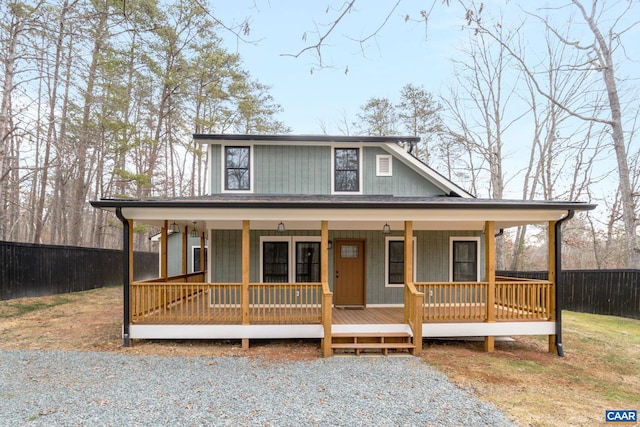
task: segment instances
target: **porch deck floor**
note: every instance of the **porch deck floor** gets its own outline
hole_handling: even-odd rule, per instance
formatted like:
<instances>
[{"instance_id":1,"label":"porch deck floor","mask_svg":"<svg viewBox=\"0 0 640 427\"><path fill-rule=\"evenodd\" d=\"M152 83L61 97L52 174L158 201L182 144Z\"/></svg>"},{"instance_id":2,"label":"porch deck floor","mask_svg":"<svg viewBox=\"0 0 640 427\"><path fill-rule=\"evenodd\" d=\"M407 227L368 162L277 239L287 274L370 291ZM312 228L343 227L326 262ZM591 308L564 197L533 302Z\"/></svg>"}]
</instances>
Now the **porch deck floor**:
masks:
<instances>
[{"instance_id":1,"label":"porch deck floor","mask_svg":"<svg viewBox=\"0 0 640 427\"><path fill-rule=\"evenodd\" d=\"M360 308L336 308L334 307L332 311L332 324L336 325L345 324L404 324L404 309L401 307L390 307Z\"/></svg>"}]
</instances>

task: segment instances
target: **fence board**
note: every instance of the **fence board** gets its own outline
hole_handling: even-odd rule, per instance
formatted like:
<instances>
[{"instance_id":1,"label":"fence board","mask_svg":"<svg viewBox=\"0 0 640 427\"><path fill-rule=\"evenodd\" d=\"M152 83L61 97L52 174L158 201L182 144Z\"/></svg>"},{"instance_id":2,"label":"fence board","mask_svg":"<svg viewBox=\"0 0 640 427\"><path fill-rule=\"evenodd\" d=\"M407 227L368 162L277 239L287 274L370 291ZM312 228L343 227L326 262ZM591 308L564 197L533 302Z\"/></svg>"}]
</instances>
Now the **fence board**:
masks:
<instances>
[{"instance_id":1,"label":"fence board","mask_svg":"<svg viewBox=\"0 0 640 427\"><path fill-rule=\"evenodd\" d=\"M561 307L568 310L586 313L618 316L631 318L640 319L640 270L621 269L623 270L562 270L564 296ZM497 271L496 275L533 279L547 279L547 271Z\"/></svg>"},{"instance_id":2,"label":"fence board","mask_svg":"<svg viewBox=\"0 0 640 427\"><path fill-rule=\"evenodd\" d=\"M122 251L116 250L50 245L41 245L0 241L0 300L51 295L87 290L107 286L122 284ZM135 252L134 257L134 272L136 281L158 276L158 254L150 252Z\"/></svg>"}]
</instances>

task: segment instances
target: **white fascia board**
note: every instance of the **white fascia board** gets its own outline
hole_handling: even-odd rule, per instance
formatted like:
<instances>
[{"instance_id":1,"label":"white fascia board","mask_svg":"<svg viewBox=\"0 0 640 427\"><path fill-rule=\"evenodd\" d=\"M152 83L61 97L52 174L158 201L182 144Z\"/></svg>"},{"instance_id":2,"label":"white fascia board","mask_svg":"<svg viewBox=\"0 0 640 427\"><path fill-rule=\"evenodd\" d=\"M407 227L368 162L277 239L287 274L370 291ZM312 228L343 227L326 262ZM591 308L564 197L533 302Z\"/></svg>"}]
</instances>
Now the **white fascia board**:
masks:
<instances>
[{"instance_id":1,"label":"white fascia board","mask_svg":"<svg viewBox=\"0 0 640 427\"><path fill-rule=\"evenodd\" d=\"M123 215L127 218L142 222L162 220L166 219L184 221L239 221L243 220L258 221L331 221L360 223L370 221L390 221L461 222L494 221L504 223L522 224L529 223L539 223L558 220L565 216L568 211L551 209L547 210L533 209L529 210L499 209L358 209L351 208L339 209L307 209L277 208L270 209L245 208L154 208L133 207L122 209Z\"/></svg>"},{"instance_id":2,"label":"white fascia board","mask_svg":"<svg viewBox=\"0 0 640 427\"><path fill-rule=\"evenodd\" d=\"M420 161L408 153L407 153L405 149L394 143L388 143L381 146L386 151L393 155L412 169L427 179L439 188L447 193L454 192L463 198L474 198L474 196L436 172L431 168Z\"/></svg>"}]
</instances>

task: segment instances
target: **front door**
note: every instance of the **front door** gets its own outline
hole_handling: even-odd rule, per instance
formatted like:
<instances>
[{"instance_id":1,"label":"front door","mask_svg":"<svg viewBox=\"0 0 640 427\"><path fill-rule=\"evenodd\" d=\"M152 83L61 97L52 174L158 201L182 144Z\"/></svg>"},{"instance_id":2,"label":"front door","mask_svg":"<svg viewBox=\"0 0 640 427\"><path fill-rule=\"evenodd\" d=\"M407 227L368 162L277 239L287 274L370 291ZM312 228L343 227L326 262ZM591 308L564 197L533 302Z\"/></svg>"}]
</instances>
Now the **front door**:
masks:
<instances>
[{"instance_id":1,"label":"front door","mask_svg":"<svg viewBox=\"0 0 640 427\"><path fill-rule=\"evenodd\" d=\"M334 304L338 306L365 306L365 244L364 240L358 240L336 240L334 251Z\"/></svg>"}]
</instances>

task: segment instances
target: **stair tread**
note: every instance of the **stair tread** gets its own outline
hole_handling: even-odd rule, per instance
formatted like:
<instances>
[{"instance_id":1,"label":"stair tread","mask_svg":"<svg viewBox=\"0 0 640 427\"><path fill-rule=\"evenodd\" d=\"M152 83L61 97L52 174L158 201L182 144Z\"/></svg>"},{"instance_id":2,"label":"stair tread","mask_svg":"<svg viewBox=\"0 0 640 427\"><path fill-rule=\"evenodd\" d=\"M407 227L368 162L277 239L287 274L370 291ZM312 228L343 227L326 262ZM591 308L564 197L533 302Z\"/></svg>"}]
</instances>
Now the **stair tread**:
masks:
<instances>
[{"instance_id":1,"label":"stair tread","mask_svg":"<svg viewBox=\"0 0 640 427\"><path fill-rule=\"evenodd\" d=\"M335 332L337 333L332 333L332 337L346 338L353 337L411 337L411 335L405 332Z\"/></svg>"},{"instance_id":2,"label":"stair tread","mask_svg":"<svg viewBox=\"0 0 640 427\"><path fill-rule=\"evenodd\" d=\"M384 349L392 349L396 348L408 349L415 348L415 345L411 343L332 343L331 348L354 348L352 349L360 348L368 348L377 349L375 348Z\"/></svg>"}]
</instances>

